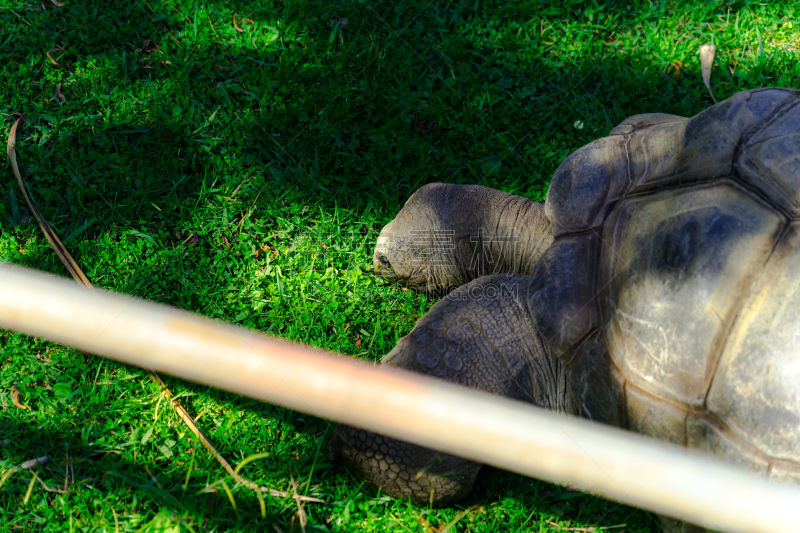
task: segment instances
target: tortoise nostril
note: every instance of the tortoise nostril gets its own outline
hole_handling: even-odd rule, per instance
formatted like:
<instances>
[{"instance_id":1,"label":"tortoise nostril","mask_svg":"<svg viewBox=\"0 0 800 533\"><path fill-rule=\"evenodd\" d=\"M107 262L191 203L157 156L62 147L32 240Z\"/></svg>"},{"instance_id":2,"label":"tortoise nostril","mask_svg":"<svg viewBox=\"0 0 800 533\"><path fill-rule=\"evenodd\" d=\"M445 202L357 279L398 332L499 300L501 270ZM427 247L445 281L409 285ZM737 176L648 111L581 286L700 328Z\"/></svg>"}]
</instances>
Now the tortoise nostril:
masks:
<instances>
[{"instance_id":1,"label":"tortoise nostril","mask_svg":"<svg viewBox=\"0 0 800 533\"><path fill-rule=\"evenodd\" d=\"M377 254L376 257L377 261L384 267L391 270L391 265L387 257L383 254Z\"/></svg>"}]
</instances>

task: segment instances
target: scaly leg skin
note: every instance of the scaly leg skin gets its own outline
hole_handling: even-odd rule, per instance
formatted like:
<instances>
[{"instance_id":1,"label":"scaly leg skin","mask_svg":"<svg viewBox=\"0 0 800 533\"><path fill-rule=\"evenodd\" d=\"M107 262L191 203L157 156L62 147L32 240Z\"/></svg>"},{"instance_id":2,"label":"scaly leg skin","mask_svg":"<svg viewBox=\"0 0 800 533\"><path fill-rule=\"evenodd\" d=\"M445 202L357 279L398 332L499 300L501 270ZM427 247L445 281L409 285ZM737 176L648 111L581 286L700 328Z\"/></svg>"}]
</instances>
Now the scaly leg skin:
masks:
<instances>
[{"instance_id":1,"label":"scaly leg skin","mask_svg":"<svg viewBox=\"0 0 800 533\"><path fill-rule=\"evenodd\" d=\"M527 402L549 409L574 414L578 412L568 387L564 368L556 357L548 353L537 332L526 305L529 276L504 274L482 277L459 288L433 306L430 310L384 359L382 363L435 377L467 387ZM329 449L332 458L339 454L347 466L391 496L406 499L421 504L444 504L466 497L481 466L477 463L356 428L340 425Z\"/></svg>"},{"instance_id":2,"label":"scaly leg skin","mask_svg":"<svg viewBox=\"0 0 800 533\"><path fill-rule=\"evenodd\" d=\"M441 505L464 499L471 489L481 465L478 463L357 428L340 424L328 449L328 457L333 460L341 459L347 467L362 476L365 480L380 487L382 492L396 498L405 499L409 498L412 502L423 505Z\"/></svg>"}]
</instances>

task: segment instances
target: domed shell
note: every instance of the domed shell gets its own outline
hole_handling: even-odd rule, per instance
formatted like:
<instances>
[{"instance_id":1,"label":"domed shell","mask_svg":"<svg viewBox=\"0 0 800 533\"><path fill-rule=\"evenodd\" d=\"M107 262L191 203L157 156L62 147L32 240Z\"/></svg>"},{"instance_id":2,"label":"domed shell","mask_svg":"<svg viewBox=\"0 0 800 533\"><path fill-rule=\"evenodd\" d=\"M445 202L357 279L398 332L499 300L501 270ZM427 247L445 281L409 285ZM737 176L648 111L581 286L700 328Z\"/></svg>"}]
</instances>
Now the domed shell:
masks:
<instances>
[{"instance_id":1,"label":"domed shell","mask_svg":"<svg viewBox=\"0 0 800 533\"><path fill-rule=\"evenodd\" d=\"M752 470L800 483L800 272L800 91L768 89L743 92L689 119L667 115L637 115L626 120L605 137L571 154L555 173L545 206L557 239L536 267L544 277L530 292L529 305L543 337L566 365L572 389L587 416L689 447L717 453Z\"/></svg>"}]
</instances>

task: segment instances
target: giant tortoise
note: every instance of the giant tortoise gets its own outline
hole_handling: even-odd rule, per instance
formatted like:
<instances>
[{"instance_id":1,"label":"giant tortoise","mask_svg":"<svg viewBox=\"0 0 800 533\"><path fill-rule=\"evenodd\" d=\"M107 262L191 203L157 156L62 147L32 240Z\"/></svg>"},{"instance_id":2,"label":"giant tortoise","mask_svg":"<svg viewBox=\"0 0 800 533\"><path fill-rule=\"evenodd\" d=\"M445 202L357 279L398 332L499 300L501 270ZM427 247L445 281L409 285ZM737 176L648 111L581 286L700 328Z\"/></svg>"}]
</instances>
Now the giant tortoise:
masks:
<instances>
[{"instance_id":1,"label":"giant tortoise","mask_svg":"<svg viewBox=\"0 0 800 533\"><path fill-rule=\"evenodd\" d=\"M800 90L763 89L741 92L689 119L662 113L631 116L604 137L570 154L554 174L544 205L480 186L430 184L417 191L380 235L373 259L376 272L387 279L403 281L417 290L434 293L464 284L437 303L384 359L384 363L563 412L577 414L691 448L708 451L765 476L800 484ZM425 503L446 503L466 496L481 465L349 426L339 426L331 448L353 469L388 494ZM692 526L664 520L665 530L692 530Z\"/></svg>"}]
</instances>

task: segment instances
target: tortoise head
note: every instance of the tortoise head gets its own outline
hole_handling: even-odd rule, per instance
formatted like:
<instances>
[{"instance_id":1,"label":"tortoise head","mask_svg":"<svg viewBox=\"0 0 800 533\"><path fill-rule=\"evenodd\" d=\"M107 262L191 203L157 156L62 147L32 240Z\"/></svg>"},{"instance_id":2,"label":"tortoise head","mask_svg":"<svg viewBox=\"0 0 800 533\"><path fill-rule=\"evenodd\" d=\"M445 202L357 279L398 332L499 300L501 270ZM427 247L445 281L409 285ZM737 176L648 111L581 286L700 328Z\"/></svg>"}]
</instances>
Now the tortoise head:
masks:
<instances>
[{"instance_id":1,"label":"tortoise head","mask_svg":"<svg viewBox=\"0 0 800 533\"><path fill-rule=\"evenodd\" d=\"M375 274L390 282L399 282L414 290L431 294L457 286L462 284L454 256L455 245L454 241L455 231L449 224L447 213L442 213L447 188L452 186L437 183L424 186L413 194L395 218L383 228L378 238L373 257L373 265Z\"/></svg>"},{"instance_id":2,"label":"tortoise head","mask_svg":"<svg viewBox=\"0 0 800 533\"><path fill-rule=\"evenodd\" d=\"M483 275L506 273L530 273L532 266L553 240L551 224L545 215L543 205L522 197L476 185L431 183L417 190L394 219L382 231L378 239L373 258L375 274L389 281L405 283L410 289L441 297L451 290Z\"/></svg>"}]
</instances>

